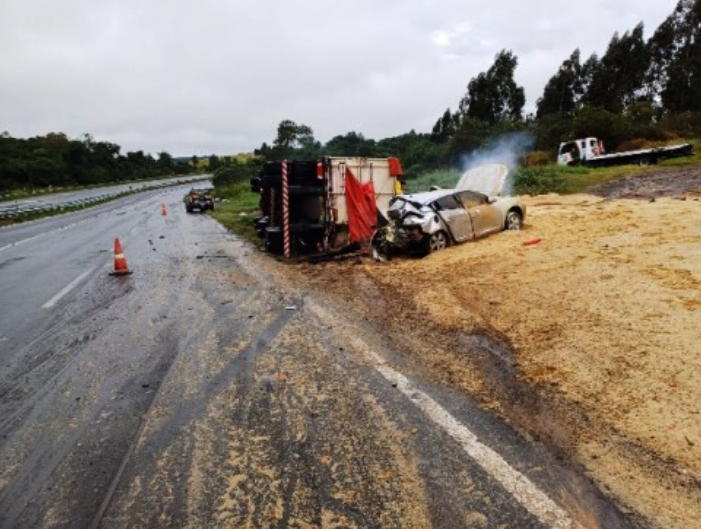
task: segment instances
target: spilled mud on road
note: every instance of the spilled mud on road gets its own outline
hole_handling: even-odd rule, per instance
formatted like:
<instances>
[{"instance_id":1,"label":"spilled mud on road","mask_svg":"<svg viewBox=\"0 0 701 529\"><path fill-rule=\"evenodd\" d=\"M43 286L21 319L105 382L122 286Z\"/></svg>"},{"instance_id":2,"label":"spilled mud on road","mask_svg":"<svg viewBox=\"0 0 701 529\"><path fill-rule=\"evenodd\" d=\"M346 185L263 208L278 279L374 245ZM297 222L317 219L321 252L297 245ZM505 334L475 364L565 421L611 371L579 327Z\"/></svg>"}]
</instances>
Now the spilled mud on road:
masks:
<instances>
[{"instance_id":1,"label":"spilled mud on road","mask_svg":"<svg viewBox=\"0 0 701 529\"><path fill-rule=\"evenodd\" d=\"M626 181L626 192L645 200L613 199L592 195L528 197L529 216L524 232L507 232L418 259L402 258L384 263L303 265L302 270L316 286L345 298L361 315L380 324L405 347L401 352L427 376L478 397L484 407L496 411L527 436L544 442L560 457L585 470L604 493L617 499L624 509L641 516L653 527L700 528L701 518L701 386L697 382L701 361L697 322L701 320L701 197L687 184L684 193L668 197L648 180L639 184L640 193ZM523 242L534 235L543 239L539 245L525 247Z\"/></svg>"}]
</instances>

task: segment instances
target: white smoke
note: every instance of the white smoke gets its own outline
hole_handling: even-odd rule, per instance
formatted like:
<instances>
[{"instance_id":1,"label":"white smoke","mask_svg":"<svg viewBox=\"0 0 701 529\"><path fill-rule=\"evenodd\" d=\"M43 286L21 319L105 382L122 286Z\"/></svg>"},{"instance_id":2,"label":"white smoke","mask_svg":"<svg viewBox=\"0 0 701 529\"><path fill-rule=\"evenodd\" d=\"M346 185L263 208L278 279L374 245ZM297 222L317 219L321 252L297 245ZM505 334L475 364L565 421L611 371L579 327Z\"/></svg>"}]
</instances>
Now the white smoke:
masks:
<instances>
[{"instance_id":1,"label":"white smoke","mask_svg":"<svg viewBox=\"0 0 701 529\"><path fill-rule=\"evenodd\" d=\"M509 171L502 195L508 196L513 194L513 185L515 172L519 168L521 161L526 153L532 150L535 139L532 133L526 132L516 132L502 135L489 142L482 147L461 157L461 167L463 172L485 164L502 164L507 166Z\"/></svg>"}]
</instances>

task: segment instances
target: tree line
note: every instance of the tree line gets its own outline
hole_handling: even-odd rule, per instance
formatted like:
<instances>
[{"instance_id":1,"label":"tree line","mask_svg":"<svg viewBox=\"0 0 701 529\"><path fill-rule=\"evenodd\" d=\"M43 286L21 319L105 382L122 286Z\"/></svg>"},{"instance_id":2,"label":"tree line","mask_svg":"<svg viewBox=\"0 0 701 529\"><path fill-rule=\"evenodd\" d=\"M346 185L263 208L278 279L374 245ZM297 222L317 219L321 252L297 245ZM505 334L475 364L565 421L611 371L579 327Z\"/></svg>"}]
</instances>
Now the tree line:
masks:
<instances>
[{"instance_id":1,"label":"tree line","mask_svg":"<svg viewBox=\"0 0 701 529\"><path fill-rule=\"evenodd\" d=\"M646 41L642 22L622 35L614 34L601 58L594 54L583 60L580 49L574 50L563 62L547 83L532 115L524 115L525 92L514 80L519 58L511 51L503 50L497 54L491 67L470 80L454 111L448 108L438 118L430 132L418 133L413 130L405 134L376 141L354 131L334 137L323 145L315 139L311 127L286 119L279 124L276 137L271 144L264 143L254 152L264 159L297 158L313 158L320 154L370 157L399 156L409 176L440 167L457 165L462 156L510 133L527 133L532 140L531 148L543 151L552 159L560 142L571 138L597 136L611 149L631 140L665 141L678 137L693 137L701 134L701 0L680 0L674 10Z\"/></svg>"},{"instance_id":2,"label":"tree line","mask_svg":"<svg viewBox=\"0 0 701 529\"><path fill-rule=\"evenodd\" d=\"M113 143L94 140L92 136L86 134L77 139L71 139L62 133L50 133L45 136L39 136L26 139L14 138L7 132L0 134L0 189L11 189L22 188L30 190L36 188L74 186L83 186L145 179L174 174L185 174L194 170L189 162L177 162L168 152L159 152L156 158L140 150L121 154L121 147Z\"/></svg>"}]
</instances>

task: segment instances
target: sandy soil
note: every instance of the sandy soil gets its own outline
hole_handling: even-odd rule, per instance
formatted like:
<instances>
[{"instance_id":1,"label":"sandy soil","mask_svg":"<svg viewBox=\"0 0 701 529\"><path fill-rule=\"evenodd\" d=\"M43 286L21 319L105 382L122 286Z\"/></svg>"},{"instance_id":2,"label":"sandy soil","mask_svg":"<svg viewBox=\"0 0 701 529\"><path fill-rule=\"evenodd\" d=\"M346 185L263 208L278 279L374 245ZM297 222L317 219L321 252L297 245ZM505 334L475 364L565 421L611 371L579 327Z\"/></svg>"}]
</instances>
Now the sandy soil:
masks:
<instances>
[{"instance_id":1,"label":"sandy soil","mask_svg":"<svg viewBox=\"0 0 701 529\"><path fill-rule=\"evenodd\" d=\"M701 528L701 283L701 168L658 171L612 184L589 195L527 197L528 217L524 232L506 232L419 259L401 258L382 265L376 263L316 265L316 281L352 299L358 307L370 307L370 316L385 316L388 333L405 333L408 355L425 368L425 372L480 396L483 402L532 436L545 441L588 471L605 492L619 498L623 505L659 528ZM504 378L491 376L482 363L464 352L466 338L484 336L513 352L505 366ZM516 398L509 398L503 387L507 381L520 389ZM347 288L337 286L338 273L348 274ZM524 246L525 240L539 236L540 244ZM530 391L538 396L536 400L522 398Z\"/></svg>"}]
</instances>

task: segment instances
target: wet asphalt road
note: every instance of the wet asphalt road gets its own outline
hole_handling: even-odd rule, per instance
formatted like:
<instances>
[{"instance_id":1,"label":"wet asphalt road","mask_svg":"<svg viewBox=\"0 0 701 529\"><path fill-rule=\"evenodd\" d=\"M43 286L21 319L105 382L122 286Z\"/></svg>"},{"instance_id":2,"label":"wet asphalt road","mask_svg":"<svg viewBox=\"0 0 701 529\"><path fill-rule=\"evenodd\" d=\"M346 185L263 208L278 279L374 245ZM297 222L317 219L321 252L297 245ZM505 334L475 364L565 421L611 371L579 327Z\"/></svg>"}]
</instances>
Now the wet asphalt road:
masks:
<instances>
[{"instance_id":1,"label":"wet asphalt road","mask_svg":"<svg viewBox=\"0 0 701 529\"><path fill-rule=\"evenodd\" d=\"M401 352L379 323L356 318L339 301L307 288L292 269L247 248L206 216L185 214L181 199L184 189L146 193L76 214L0 231L0 528L148 528L152 527L275 528L489 528L640 527L636 521L623 515L583 477L478 408L468 397L430 384L402 360ZM109 277L114 236L119 236L133 276Z\"/></svg>"}]
</instances>

